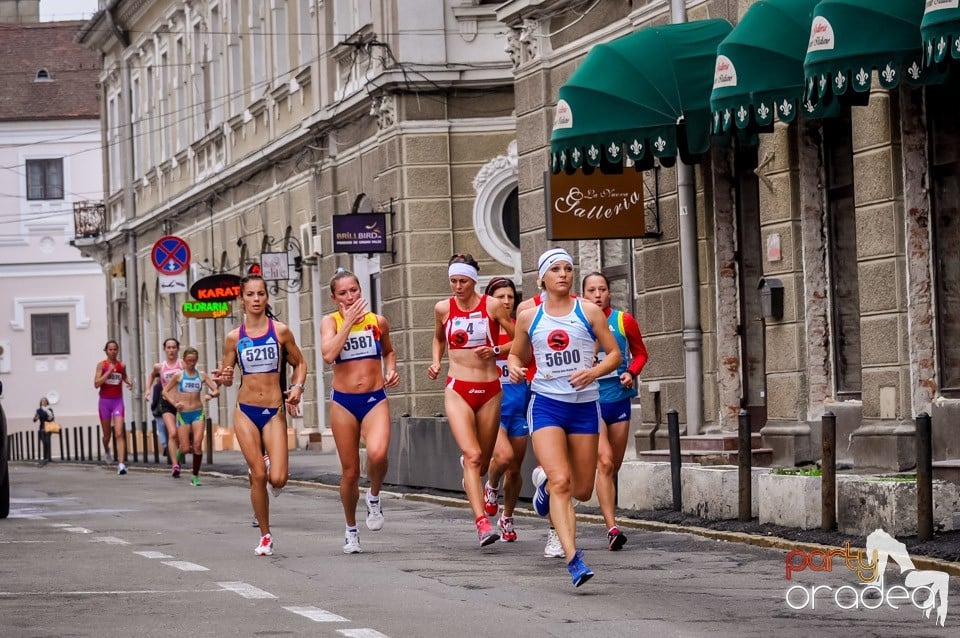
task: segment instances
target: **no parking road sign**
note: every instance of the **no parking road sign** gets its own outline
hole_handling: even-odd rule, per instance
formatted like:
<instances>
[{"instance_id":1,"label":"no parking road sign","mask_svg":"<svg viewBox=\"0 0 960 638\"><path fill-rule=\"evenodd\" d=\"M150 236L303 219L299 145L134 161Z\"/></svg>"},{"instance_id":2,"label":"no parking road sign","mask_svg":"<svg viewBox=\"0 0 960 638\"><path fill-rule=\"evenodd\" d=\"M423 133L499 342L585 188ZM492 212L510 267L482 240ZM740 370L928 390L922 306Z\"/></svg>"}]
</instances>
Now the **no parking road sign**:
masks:
<instances>
[{"instance_id":1,"label":"no parking road sign","mask_svg":"<svg viewBox=\"0 0 960 638\"><path fill-rule=\"evenodd\" d=\"M164 236L154 244L151 254L152 263L159 272L165 275L177 275L185 272L190 263L191 253L189 246L183 239L175 236Z\"/></svg>"}]
</instances>

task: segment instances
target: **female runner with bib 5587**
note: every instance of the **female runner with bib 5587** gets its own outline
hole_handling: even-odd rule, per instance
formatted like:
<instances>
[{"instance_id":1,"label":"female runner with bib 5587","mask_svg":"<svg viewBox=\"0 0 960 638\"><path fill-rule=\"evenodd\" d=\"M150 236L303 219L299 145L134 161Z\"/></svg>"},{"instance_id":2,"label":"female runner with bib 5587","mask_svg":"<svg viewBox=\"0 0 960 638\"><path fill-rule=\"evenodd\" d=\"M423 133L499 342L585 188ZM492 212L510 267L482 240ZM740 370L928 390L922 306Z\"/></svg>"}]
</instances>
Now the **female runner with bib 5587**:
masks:
<instances>
[{"instance_id":1,"label":"female runner with bib 5587","mask_svg":"<svg viewBox=\"0 0 960 638\"><path fill-rule=\"evenodd\" d=\"M274 543L270 529L266 485L269 480L275 496L288 480L288 456L286 419L283 411L285 402L293 411L300 404L307 370L305 361L292 333L285 324L273 320L269 315L268 294L265 281L257 275L249 275L241 279L239 298L244 312L243 323L227 335L224 345L224 358L220 374L221 385L232 386L235 366L239 364L242 377L233 422L237 439L250 471L251 501L262 535L254 554L268 557L273 554ZM284 394L280 386L281 352L294 370L294 382ZM269 468L263 453L264 448L270 460Z\"/></svg>"},{"instance_id":2,"label":"female runner with bib 5587","mask_svg":"<svg viewBox=\"0 0 960 638\"><path fill-rule=\"evenodd\" d=\"M601 309L595 305L570 297L574 276L572 258L564 249L556 248L543 252L538 261L539 276L544 285L546 297L541 305L523 311L517 319L516 333L508 359L508 371L515 384L525 379L527 363L534 355L537 369L531 385L532 396L528 410L528 421L535 453L540 464L532 473L536 489L532 505L540 516L550 516L564 551L573 584L578 587L591 578L593 573L582 560L583 551L576 548L576 519L571 497L584 501L592 496L596 474L600 425L599 390L598 379L617 369L621 360L620 350ZM597 343L608 355L597 364L593 364Z\"/></svg>"},{"instance_id":3,"label":"female runner with bib 5587","mask_svg":"<svg viewBox=\"0 0 960 638\"><path fill-rule=\"evenodd\" d=\"M344 554L361 553L355 510L359 499L359 482L360 468L359 451L360 437L364 439L367 456L370 484L366 499L367 512L366 525L372 531L382 530L383 518L379 494L387 468L387 457L390 435L390 413L385 388L397 386L400 380L396 368L396 355L391 342L386 318L368 311L356 275L340 268L330 282L331 298L337 305L338 311L324 317L321 323L321 349L324 362L333 365L333 387L330 399L331 425L341 465L340 495L346 521L345 539L343 549Z\"/></svg>"},{"instance_id":4,"label":"female runner with bib 5587","mask_svg":"<svg viewBox=\"0 0 960 638\"><path fill-rule=\"evenodd\" d=\"M449 367L444 399L445 410L451 430L462 453L463 465L463 484L472 510L481 548L500 539L484 512L484 490L480 479L487 471L499 430L501 395L500 372L495 360L500 351L498 344L501 327L512 339L514 332L513 322L501 301L476 292L479 269L477 262L469 254L455 254L448 263L448 277L453 296L435 304L435 332L432 345L432 362L427 371L429 379L436 379L441 371L441 360L445 350L449 350Z\"/></svg>"}]
</instances>

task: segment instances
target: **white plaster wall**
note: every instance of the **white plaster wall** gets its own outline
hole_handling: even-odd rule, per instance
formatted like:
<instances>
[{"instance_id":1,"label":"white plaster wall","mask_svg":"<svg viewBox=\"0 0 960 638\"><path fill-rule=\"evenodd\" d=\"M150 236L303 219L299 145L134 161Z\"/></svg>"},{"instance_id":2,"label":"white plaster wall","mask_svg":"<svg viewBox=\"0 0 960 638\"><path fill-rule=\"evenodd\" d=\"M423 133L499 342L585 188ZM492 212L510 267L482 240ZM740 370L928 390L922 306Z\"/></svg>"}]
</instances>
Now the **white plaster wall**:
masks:
<instances>
[{"instance_id":1,"label":"white plaster wall","mask_svg":"<svg viewBox=\"0 0 960 638\"><path fill-rule=\"evenodd\" d=\"M11 432L33 428L32 417L41 396L54 391L60 398L54 409L58 419L64 425L97 423L97 396L92 384L94 366L102 356L102 347L107 338L107 323L105 278L99 265L83 256L68 243L74 236L72 206L74 200L102 200L102 183L99 120L73 120L36 122L30 121L0 123L0 166L14 168L0 171L0 342L9 344L8 359L0 368L0 379L4 386L3 403ZM34 313L68 313L70 318L70 355L34 357L31 352L30 315ZM64 157L64 199L35 202L26 201L25 159Z\"/></svg>"}]
</instances>

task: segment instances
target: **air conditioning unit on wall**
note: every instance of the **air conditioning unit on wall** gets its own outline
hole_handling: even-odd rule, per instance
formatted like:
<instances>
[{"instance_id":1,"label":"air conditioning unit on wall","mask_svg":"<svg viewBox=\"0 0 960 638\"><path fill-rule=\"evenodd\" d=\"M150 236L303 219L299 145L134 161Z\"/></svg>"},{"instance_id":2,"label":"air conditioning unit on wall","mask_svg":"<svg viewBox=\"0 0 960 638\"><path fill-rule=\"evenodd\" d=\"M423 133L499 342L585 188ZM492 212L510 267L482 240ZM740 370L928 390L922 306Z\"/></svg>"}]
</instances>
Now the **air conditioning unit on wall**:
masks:
<instances>
[{"instance_id":1,"label":"air conditioning unit on wall","mask_svg":"<svg viewBox=\"0 0 960 638\"><path fill-rule=\"evenodd\" d=\"M115 277L111 279L112 287L112 301L126 300L127 295L126 277Z\"/></svg>"},{"instance_id":2,"label":"air conditioning unit on wall","mask_svg":"<svg viewBox=\"0 0 960 638\"><path fill-rule=\"evenodd\" d=\"M309 258L322 256L322 240L321 236L317 234L317 227L315 223L307 223L300 226L300 236L302 249L304 258Z\"/></svg>"}]
</instances>

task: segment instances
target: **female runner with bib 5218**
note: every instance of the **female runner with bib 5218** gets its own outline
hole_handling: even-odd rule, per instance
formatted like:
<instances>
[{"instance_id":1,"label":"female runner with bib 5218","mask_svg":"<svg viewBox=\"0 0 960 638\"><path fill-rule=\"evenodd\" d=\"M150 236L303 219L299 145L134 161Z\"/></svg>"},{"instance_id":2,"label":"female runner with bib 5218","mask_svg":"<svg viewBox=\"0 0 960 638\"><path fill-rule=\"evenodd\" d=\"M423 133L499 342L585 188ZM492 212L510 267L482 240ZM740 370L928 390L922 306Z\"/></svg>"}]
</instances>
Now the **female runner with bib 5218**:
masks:
<instances>
[{"instance_id":1,"label":"female runner with bib 5218","mask_svg":"<svg viewBox=\"0 0 960 638\"><path fill-rule=\"evenodd\" d=\"M283 412L285 402L293 411L298 406L302 396L307 371L305 361L292 333L285 324L273 320L269 315L268 296L265 282L260 276L248 275L241 280L239 298L245 314L243 323L227 335L224 345L224 358L220 376L221 385L232 386L235 365L239 365L242 377L233 422L236 436L250 471L251 501L262 535L255 555L273 555L274 544L270 528L266 485L269 480L276 496L287 482L288 458L286 419ZM287 362L294 367L294 382L284 395L280 386L281 350ZM263 453L264 448L270 460L269 469Z\"/></svg>"},{"instance_id":2,"label":"female runner with bib 5218","mask_svg":"<svg viewBox=\"0 0 960 638\"><path fill-rule=\"evenodd\" d=\"M500 352L498 341L501 328L512 338L514 331L513 323L502 303L495 298L479 294L475 289L479 273L478 263L469 254L455 254L448 263L448 277L453 296L437 303L435 307L435 331L432 347L433 360L427 371L429 379L437 379L441 370L441 360L445 350L449 349L449 367L444 399L445 410L451 430L462 453L463 465L463 484L472 510L481 548L500 539L484 512L484 493L481 478L487 471L499 430L501 387L496 357Z\"/></svg>"},{"instance_id":3,"label":"female runner with bib 5218","mask_svg":"<svg viewBox=\"0 0 960 638\"><path fill-rule=\"evenodd\" d=\"M508 361L509 375L515 383L525 379L527 362L535 355L537 370L531 385L532 396L528 410L528 421L535 453L541 466L534 470L533 479L536 490L533 501L534 508L540 516L550 515L566 557L573 584L578 587L591 578L593 573L582 561L582 550L576 549L576 518L571 499L588 500L592 495L596 473L600 422L598 379L618 368L621 359L619 347L599 306L569 297L574 277L571 257L564 249L554 248L543 253L538 262L539 275L544 285L546 297L540 306L523 311L518 318L515 335ZM595 348L598 343L608 354L600 363L593 365Z\"/></svg>"}]
</instances>

